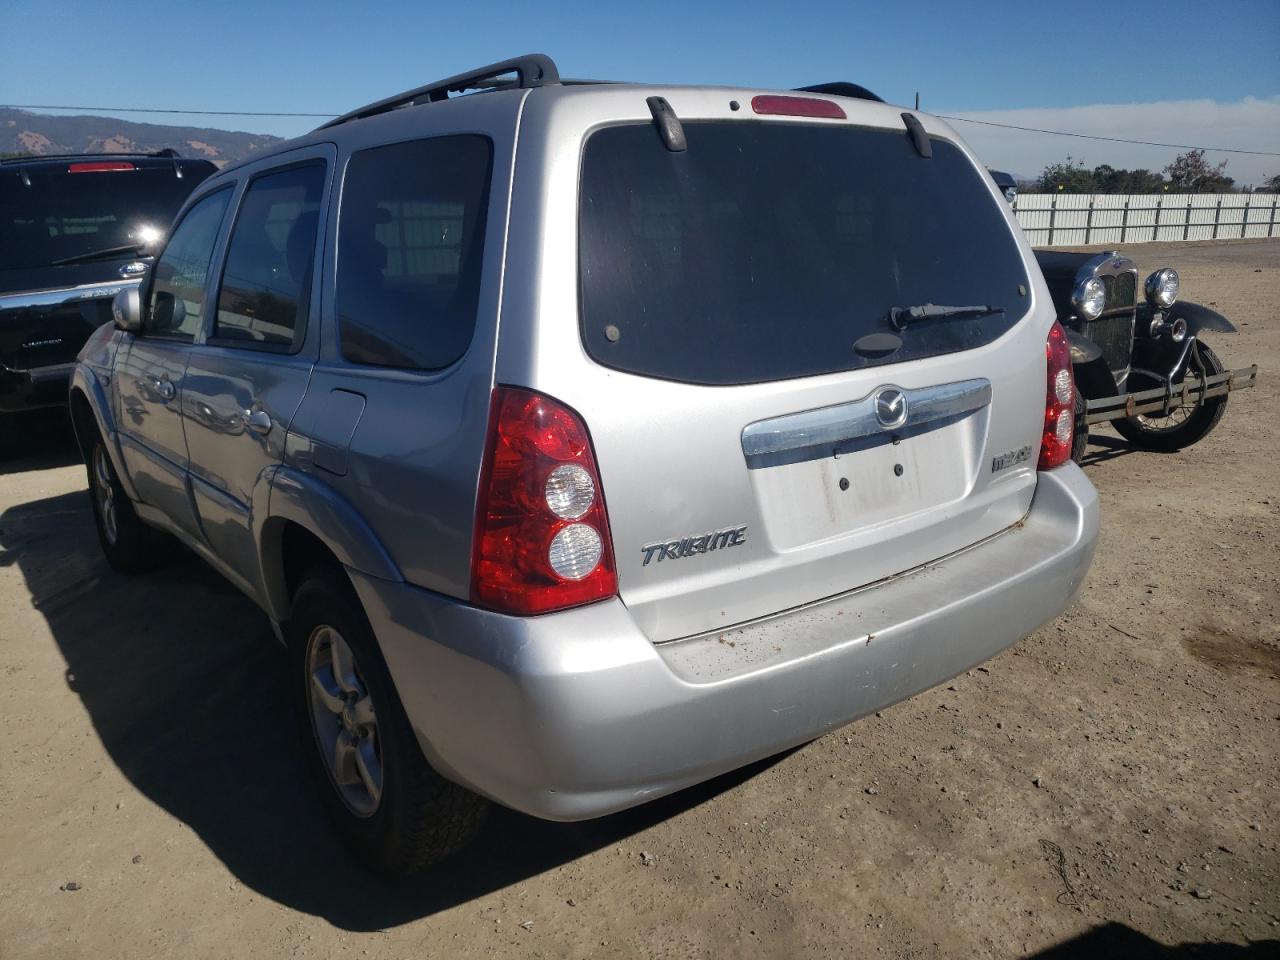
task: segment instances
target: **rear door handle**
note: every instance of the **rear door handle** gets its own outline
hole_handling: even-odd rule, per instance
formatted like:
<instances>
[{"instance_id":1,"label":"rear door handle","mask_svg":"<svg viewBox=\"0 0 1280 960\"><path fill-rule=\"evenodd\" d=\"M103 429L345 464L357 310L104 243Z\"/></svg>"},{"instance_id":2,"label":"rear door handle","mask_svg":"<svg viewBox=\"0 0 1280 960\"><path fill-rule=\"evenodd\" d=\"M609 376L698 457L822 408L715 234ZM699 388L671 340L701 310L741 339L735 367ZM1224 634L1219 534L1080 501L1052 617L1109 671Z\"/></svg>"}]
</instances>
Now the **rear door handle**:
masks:
<instances>
[{"instance_id":1,"label":"rear door handle","mask_svg":"<svg viewBox=\"0 0 1280 960\"><path fill-rule=\"evenodd\" d=\"M259 434L265 434L270 431L272 424L271 418L266 411L261 409L253 410L246 409L241 413L247 428Z\"/></svg>"}]
</instances>

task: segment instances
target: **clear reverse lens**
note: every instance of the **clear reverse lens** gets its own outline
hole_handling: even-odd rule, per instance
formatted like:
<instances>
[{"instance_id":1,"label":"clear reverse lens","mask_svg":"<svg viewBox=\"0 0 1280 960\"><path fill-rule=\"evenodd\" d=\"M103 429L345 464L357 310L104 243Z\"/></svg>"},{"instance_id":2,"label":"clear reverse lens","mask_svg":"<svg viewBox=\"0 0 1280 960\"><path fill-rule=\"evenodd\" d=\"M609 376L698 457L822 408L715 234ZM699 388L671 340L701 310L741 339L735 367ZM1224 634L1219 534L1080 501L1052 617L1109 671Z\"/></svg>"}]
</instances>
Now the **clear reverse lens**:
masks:
<instances>
[{"instance_id":1,"label":"clear reverse lens","mask_svg":"<svg viewBox=\"0 0 1280 960\"><path fill-rule=\"evenodd\" d=\"M1064 368L1058 371L1054 379L1054 391L1057 401L1064 404L1071 403L1073 399L1073 383L1070 369Z\"/></svg>"},{"instance_id":2,"label":"clear reverse lens","mask_svg":"<svg viewBox=\"0 0 1280 960\"><path fill-rule=\"evenodd\" d=\"M555 468L548 477L544 489L545 498L548 508L560 518L574 520L584 515L591 506L595 497L595 487L593 479L585 469L575 464L564 464Z\"/></svg>"},{"instance_id":3,"label":"clear reverse lens","mask_svg":"<svg viewBox=\"0 0 1280 960\"><path fill-rule=\"evenodd\" d=\"M1065 444L1069 443L1072 437L1073 419L1073 411L1065 409L1059 412L1055 427L1055 434L1057 441L1061 444Z\"/></svg>"},{"instance_id":4,"label":"clear reverse lens","mask_svg":"<svg viewBox=\"0 0 1280 960\"><path fill-rule=\"evenodd\" d=\"M1077 300L1077 308L1082 316L1088 320L1096 319L1102 312L1105 306L1105 288L1102 282L1096 278L1092 278L1085 283Z\"/></svg>"},{"instance_id":5,"label":"clear reverse lens","mask_svg":"<svg viewBox=\"0 0 1280 960\"><path fill-rule=\"evenodd\" d=\"M1148 301L1154 306L1164 308L1171 306L1176 300L1179 292L1180 279L1175 269L1169 268L1164 268L1155 272L1148 277L1145 284L1145 290Z\"/></svg>"},{"instance_id":6,"label":"clear reverse lens","mask_svg":"<svg viewBox=\"0 0 1280 960\"><path fill-rule=\"evenodd\" d=\"M599 563L602 553L601 537L594 527L587 524L578 523L569 525L558 532L551 542L549 550L549 561L552 568L559 576L569 580L580 580L592 572Z\"/></svg>"}]
</instances>

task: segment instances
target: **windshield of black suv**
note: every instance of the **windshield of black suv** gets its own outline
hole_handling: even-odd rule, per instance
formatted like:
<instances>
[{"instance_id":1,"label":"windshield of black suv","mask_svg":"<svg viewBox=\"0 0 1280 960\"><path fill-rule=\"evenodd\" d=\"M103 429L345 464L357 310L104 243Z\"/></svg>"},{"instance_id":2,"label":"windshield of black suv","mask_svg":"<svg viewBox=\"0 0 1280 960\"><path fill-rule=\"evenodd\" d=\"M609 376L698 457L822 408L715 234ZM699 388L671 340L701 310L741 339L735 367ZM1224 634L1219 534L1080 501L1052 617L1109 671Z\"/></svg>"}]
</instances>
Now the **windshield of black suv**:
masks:
<instances>
[{"instance_id":1,"label":"windshield of black suv","mask_svg":"<svg viewBox=\"0 0 1280 960\"><path fill-rule=\"evenodd\" d=\"M124 161L101 160L0 169L0 269L39 267L117 247L124 247L164 234L185 198L213 169L206 164L183 168L184 176L177 177L172 163L145 167Z\"/></svg>"},{"instance_id":2,"label":"windshield of black suv","mask_svg":"<svg viewBox=\"0 0 1280 960\"><path fill-rule=\"evenodd\" d=\"M582 163L579 249L582 339L595 361L634 373L693 383L736 384L809 376L969 349L993 341L1018 321L1030 306L1027 277L1013 233L981 172L951 143L934 138L931 159L919 156L907 132L830 125L748 122L684 122L687 151L669 152L651 123L604 127L588 137ZM911 323L894 322L895 312L928 305L961 306Z\"/></svg>"}]
</instances>

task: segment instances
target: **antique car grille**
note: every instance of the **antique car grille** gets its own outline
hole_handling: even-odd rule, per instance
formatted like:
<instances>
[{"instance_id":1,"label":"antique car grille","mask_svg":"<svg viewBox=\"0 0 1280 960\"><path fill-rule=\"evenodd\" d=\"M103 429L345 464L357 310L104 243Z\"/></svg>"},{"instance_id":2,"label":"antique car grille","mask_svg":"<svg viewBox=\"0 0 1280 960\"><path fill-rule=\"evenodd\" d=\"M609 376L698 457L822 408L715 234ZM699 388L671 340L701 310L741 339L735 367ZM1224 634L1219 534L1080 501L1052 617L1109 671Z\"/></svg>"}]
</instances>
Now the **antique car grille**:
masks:
<instances>
[{"instance_id":1,"label":"antique car grille","mask_svg":"<svg viewBox=\"0 0 1280 960\"><path fill-rule=\"evenodd\" d=\"M1130 312L1102 317L1089 323L1086 329L1086 336L1098 345L1109 368L1115 377L1118 385L1122 384L1129 370L1134 328L1134 313Z\"/></svg>"},{"instance_id":2,"label":"antique car grille","mask_svg":"<svg viewBox=\"0 0 1280 960\"><path fill-rule=\"evenodd\" d=\"M1113 276L1101 276L1106 292L1104 313L1109 313L1116 310L1124 310L1134 308L1136 301L1136 274L1127 271Z\"/></svg>"},{"instance_id":3,"label":"antique car grille","mask_svg":"<svg viewBox=\"0 0 1280 960\"><path fill-rule=\"evenodd\" d=\"M1135 319L1136 297L1136 273L1131 270L1123 270L1117 273L1100 275L1106 294L1102 316L1086 324L1086 335L1097 344L1118 386L1123 386L1130 368Z\"/></svg>"}]
</instances>

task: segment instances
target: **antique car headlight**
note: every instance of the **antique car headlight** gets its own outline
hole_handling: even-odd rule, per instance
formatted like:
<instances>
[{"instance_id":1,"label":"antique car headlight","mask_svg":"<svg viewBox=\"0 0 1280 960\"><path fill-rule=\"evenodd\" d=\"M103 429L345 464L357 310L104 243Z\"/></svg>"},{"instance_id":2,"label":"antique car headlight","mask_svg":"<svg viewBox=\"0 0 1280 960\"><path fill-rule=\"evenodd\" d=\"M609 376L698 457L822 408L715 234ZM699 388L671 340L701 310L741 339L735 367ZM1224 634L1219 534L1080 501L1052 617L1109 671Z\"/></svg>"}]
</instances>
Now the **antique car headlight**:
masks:
<instances>
[{"instance_id":1,"label":"antique car headlight","mask_svg":"<svg viewBox=\"0 0 1280 960\"><path fill-rule=\"evenodd\" d=\"M1154 307L1161 308L1169 308L1176 300L1178 295L1180 282L1178 273L1172 268L1163 268L1151 274L1145 281L1145 294L1149 304Z\"/></svg>"},{"instance_id":2,"label":"antique car headlight","mask_svg":"<svg viewBox=\"0 0 1280 960\"><path fill-rule=\"evenodd\" d=\"M1080 316L1086 320L1094 320L1102 313L1105 306L1106 292L1105 287L1101 280L1095 277L1078 284L1072 297L1072 302Z\"/></svg>"}]
</instances>

